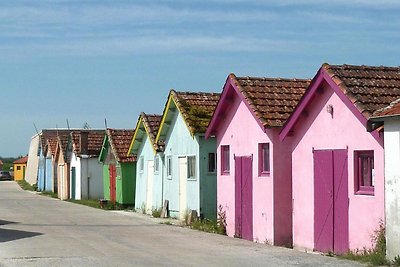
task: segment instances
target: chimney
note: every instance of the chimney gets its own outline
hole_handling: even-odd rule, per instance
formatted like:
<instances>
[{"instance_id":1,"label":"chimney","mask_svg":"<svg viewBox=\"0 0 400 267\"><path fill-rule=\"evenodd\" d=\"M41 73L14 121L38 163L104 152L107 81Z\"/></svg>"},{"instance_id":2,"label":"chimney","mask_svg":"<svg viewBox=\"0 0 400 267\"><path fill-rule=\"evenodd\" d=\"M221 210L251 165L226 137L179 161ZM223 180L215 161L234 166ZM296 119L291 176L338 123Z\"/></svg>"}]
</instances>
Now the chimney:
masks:
<instances>
[{"instance_id":1,"label":"chimney","mask_svg":"<svg viewBox=\"0 0 400 267\"><path fill-rule=\"evenodd\" d=\"M80 153L84 155L87 155L88 153L88 138L89 132L87 131L81 131L80 136Z\"/></svg>"}]
</instances>

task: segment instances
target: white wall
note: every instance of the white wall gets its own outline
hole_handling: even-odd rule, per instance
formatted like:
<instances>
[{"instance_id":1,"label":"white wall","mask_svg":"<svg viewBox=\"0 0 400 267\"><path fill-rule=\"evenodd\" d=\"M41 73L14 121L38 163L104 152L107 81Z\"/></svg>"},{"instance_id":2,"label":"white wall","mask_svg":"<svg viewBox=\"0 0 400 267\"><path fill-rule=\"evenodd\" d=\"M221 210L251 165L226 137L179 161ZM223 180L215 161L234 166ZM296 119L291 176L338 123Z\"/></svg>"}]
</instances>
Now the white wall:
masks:
<instances>
[{"instance_id":1,"label":"white wall","mask_svg":"<svg viewBox=\"0 0 400 267\"><path fill-rule=\"evenodd\" d=\"M81 158L77 157L75 153L72 154L71 163L71 170L74 166L76 170L76 177L75 192L75 196L72 195L72 171L71 171L70 178L71 179L70 184L70 195L72 199L76 199L79 200L82 198L81 193L81 178L80 180L81 174Z\"/></svg>"},{"instance_id":2,"label":"white wall","mask_svg":"<svg viewBox=\"0 0 400 267\"><path fill-rule=\"evenodd\" d=\"M33 136L30 144L28 158L26 171L24 179L31 185L37 183L38 167L39 161L38 152L39 146L39 142L40 140L39 135L34 135L36 136Z\"/></svg>"},{"instance_id":3,"label":"white wall","mask_svg":"<svg viewBox=\"0 0 400 267\"><path fill-rule=\"evenodd\" d=\"M389 119L385 121L384 130L385 163L385 202L386 224L387 256L389 260L393 260L395 256L400 255L400 117L393 119Z\"/></svg>"}]
</instances>

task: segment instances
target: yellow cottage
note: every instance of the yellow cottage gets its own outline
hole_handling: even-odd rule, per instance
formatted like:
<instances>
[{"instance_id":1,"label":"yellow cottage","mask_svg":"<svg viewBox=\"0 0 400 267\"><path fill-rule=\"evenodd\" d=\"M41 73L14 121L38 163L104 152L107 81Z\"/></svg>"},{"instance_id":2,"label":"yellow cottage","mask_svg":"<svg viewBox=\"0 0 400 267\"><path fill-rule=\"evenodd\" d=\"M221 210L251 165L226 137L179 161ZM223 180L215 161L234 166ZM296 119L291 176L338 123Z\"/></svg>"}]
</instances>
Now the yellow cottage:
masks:
<instances>
[{"instance_id":1,"label":"yellow cottage","mask_svg":"<svg viewBox=\"0 0 400 267\"><path fill-rule=\"evenodd\" d=\"M19 159L13 162L14 178L14 180L23 180L25 176L25 170L27 165L28 157L29 156L25 156L25 157Z\"/></svg>"}]
</instances>

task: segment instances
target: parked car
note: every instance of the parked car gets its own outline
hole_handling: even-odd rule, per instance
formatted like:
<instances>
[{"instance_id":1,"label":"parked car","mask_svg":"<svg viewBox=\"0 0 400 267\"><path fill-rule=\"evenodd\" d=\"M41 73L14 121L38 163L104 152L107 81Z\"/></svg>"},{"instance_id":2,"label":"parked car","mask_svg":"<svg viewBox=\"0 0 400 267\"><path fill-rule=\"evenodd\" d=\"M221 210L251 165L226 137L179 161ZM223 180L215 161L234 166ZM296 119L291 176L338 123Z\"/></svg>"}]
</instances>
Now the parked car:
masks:
<instances>
[{"instance_id":1,"label":"parked car","mask_svg":"<svg viewBox=\"0 0 400 267\"><path fill-rule=\"evenodd\" d=\"M12 179L11 175L9 171L0 171L0 181L12 180Z\"/></svg>"}]
</instances>

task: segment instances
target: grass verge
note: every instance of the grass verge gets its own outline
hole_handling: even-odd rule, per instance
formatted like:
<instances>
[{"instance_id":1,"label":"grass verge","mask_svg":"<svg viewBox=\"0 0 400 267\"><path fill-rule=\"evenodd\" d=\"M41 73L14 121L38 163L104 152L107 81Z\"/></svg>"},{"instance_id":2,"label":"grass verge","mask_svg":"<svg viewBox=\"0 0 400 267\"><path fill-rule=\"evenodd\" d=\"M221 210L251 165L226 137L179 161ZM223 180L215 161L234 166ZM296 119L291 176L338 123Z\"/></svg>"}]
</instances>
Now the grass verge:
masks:
<instances>
[{"instance_id":1,"label":"grass verge","mask_svg":"<svg viewBox=\"0 0 400 267\"><path fill-rule=\"evenodd\" d=\"M54 198L58 198L58 194L54 192L50 191L43 191L41 192L40 193L40 194L46 196Z\"/></svg>"},{"instance_id":2,"label":"grass verge","mask_svg":"<svg viewBox=\"0 0 400 267\"><path fill-rule=\"evenodd\" d=\"M20 187L24 190L32 191L36 191L37 187L36 184L32 185L31 185L27 182L24 180L18 180L16 181Z\"/></svg>"}]
</instances>

